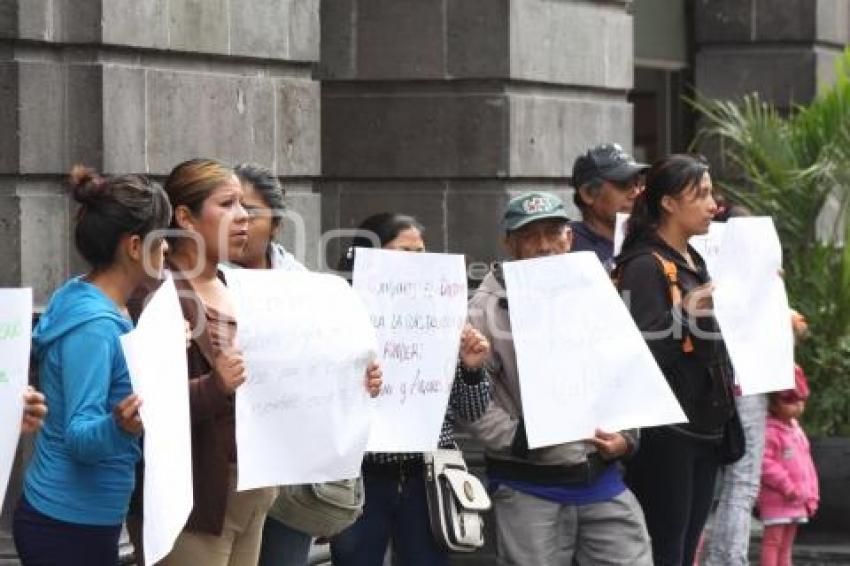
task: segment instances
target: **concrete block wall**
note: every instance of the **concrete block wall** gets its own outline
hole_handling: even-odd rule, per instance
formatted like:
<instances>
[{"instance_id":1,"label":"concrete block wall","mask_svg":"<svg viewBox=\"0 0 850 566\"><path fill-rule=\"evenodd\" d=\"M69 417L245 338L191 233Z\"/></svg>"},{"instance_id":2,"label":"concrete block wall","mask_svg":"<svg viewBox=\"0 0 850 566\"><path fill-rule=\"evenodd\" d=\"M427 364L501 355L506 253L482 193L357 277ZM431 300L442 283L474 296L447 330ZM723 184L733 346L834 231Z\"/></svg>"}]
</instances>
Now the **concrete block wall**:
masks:
<instances>
[{"instance_id":1,"label":"concrete block wall","mask_svg":"<svg viewBox=\"0 0 850 566\"><path fill-rule=\"evenodd\" d=\"M509 197L532 188L556 191L571 205L568 181L573 159L588 146L605 141L618 141L629 148L632 136L632 108L625 98L633 79L633 22L625 1L545 0L323 0L321 5L322 49L320 72L322 83L322 219L324 228L353 228L368 214L390 209L415 215L426 224L426 245L432 250L466 253L468 262L488 262L501 258L499 218ZM332 261L340 250L331 248Z\"/></svg>"},{"instance_id":2,"label":"concrete block wall","mask_svg":"<svg viewBox=\"0 0 850 566\"><path fill-rule=\"evenodd\" d=\"M817 94L818 87L833 80L835 60L850 41L850 4L844 0L697 0L695 4L696 86L701 94L714 98L735 98L756 91L765 99L787 108L796 103L805 104Z\"/></svg>"},{"instance_id":3,"label":"concrete block wall","mask_svg":"<svg viewBox=\"0 0 850 566\"><path fill-rule=\"evenodd\" d=\"M162 179L180 161L197 156L215 157L230 163L251 160L273 168L290 191L293 212L307 233L308 263L315 263L315 246L319 233L319 196L312 188L321 171L320 136L320 88L312 73L319 58L319 0L7 0L0 8L0 125L6 133L0 141L0 230L11 235L0 240L0 286L34 286L37 302L42 304L61 280L83 268L68 239L72 208L62 186L62 177L74 163L86 163L106 173L145 173ZM286 223L284 232L293 244L295 223Z\"/></svg>"}]
</instances>

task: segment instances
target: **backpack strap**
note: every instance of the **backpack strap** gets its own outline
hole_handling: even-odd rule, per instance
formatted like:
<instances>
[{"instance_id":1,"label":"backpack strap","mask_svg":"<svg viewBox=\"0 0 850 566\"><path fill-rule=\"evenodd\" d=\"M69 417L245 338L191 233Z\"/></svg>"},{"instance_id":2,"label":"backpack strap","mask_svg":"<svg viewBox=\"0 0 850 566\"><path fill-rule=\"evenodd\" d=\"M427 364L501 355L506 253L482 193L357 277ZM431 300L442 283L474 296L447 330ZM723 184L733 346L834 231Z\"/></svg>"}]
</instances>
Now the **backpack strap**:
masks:
<instances>
[{"instance_id":1,"label":"backpack strap","mask_svg":"<svg viewBox=\"0 0 850 566\"><path fill-rule=\"evenodd\" d=\"M675 263L665 258L659 252L653 252L653 255L660 264L669 284L669 291L671 302L674 307L680 307L682 303L682 299L681 290L678 283L678 270ZM686 335L682 345L682 350L686 353L692 353L694 349L690 335Z\"/></svg>"}]
</instances>

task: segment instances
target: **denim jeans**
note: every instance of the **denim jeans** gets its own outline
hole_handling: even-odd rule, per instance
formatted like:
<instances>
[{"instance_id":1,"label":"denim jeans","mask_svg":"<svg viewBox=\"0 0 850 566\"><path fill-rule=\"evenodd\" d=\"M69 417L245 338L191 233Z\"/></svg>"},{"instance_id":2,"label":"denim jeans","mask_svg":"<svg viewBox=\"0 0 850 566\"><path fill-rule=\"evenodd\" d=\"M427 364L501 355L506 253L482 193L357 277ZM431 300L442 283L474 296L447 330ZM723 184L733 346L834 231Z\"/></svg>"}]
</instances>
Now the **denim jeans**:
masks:
<instances>
[{"instance_id":1,"label":"denim jeans","mask_svg":"<svg viewBox=\"0 0 850 566\"><path fill-rule=\"evenodd\" d=\"M350 527L330 540L333 566L382 566L388 545L391 541L395 563L404 566L448 566L448 555L438 547L430 529L425 484L421 468L417 471L391 474L392 464L386 464L389 473L378 473L365 469L363 473L366 498L363 515Z\"/></svg>"},{"instance_id":2,"label":"denim jeans","mask_svg":"<svg viewBox=\"0 0 850 566\"><path fill-rule=\"evenodd\" d=\"M710 566L745 566L749 564L748 556L752 510L759 491L767 409L767 395L755 395L735 398L746 438L746 452L742 459L722 470L719 501L705 549L705 565Z\"/></svg>"},{"instance_id":3,"label":"denim jeans","mask_svg":"<svg viewBox=\"0 0 850 566\"><path fill-rule=\"evenodd\" d=\"M40 513L22 497L14 513L13 526L14 541L23 564L35 566L118 566L118 547L121 525L107 526L98 526L75 524L57 520Z\"/></svg>"},{"instance_id":4,"label":"denim jeans","mask_svg":"<svg viewBox=\"0 0 850 566\"><path fill-rule=\"evenodd\" d=\"M263 528L260 558L258 566L307 566L312 537L307 534L291 528L268 515Z\"/></svg>"}]
</instances>

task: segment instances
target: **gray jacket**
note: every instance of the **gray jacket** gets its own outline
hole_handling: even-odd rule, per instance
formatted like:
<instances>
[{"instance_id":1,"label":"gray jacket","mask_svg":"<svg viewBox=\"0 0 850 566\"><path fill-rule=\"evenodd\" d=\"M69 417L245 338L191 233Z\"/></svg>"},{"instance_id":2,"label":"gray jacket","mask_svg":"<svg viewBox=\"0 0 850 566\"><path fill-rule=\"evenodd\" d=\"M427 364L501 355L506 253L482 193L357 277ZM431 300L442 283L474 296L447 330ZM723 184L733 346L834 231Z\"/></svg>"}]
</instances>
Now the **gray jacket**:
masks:
<instances>
[{"instance_id":1,"label":"gray jacket","mask_svg":"<svg viewBox=\"0 0 850 566\"><path fill-rule=\"evenodd\" d=\"M524 426L520 426L522 414L522 409L518 371L504 284L491 272L484 280L469 302L469 322L487 337L491 345L491 354L485 366L491 377L491 390L492 400L485 415L469 425L470 431L484 444L488 458L498 460L507 460L536 465L571 466L584 463L590 454L596 452L595 446L589 442L579 441L529 450L525 437ZM621 431L632 448L637 445L637 431Z\"/></svg>"}]
</instances>

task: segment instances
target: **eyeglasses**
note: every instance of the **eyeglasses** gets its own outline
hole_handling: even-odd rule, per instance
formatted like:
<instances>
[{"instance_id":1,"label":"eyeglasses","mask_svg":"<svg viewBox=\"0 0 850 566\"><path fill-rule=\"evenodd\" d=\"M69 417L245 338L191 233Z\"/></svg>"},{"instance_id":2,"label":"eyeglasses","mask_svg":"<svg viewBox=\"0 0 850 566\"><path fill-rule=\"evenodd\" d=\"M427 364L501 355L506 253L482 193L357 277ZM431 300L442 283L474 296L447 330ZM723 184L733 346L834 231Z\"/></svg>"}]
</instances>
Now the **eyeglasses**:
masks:
<instances>
[{"instance_id":1,"label":"eyeglasses","mask_svg":"<svg viewBox=\"0 0 850 566\"><path fill-rule=\"evenodd\" d=\"M267 218L274 217L273 211L267 208L257 206L247 205L242 205L248 217L248 221L253 221L257 220L261 218Z\"/></svg>"}]
</instances>

